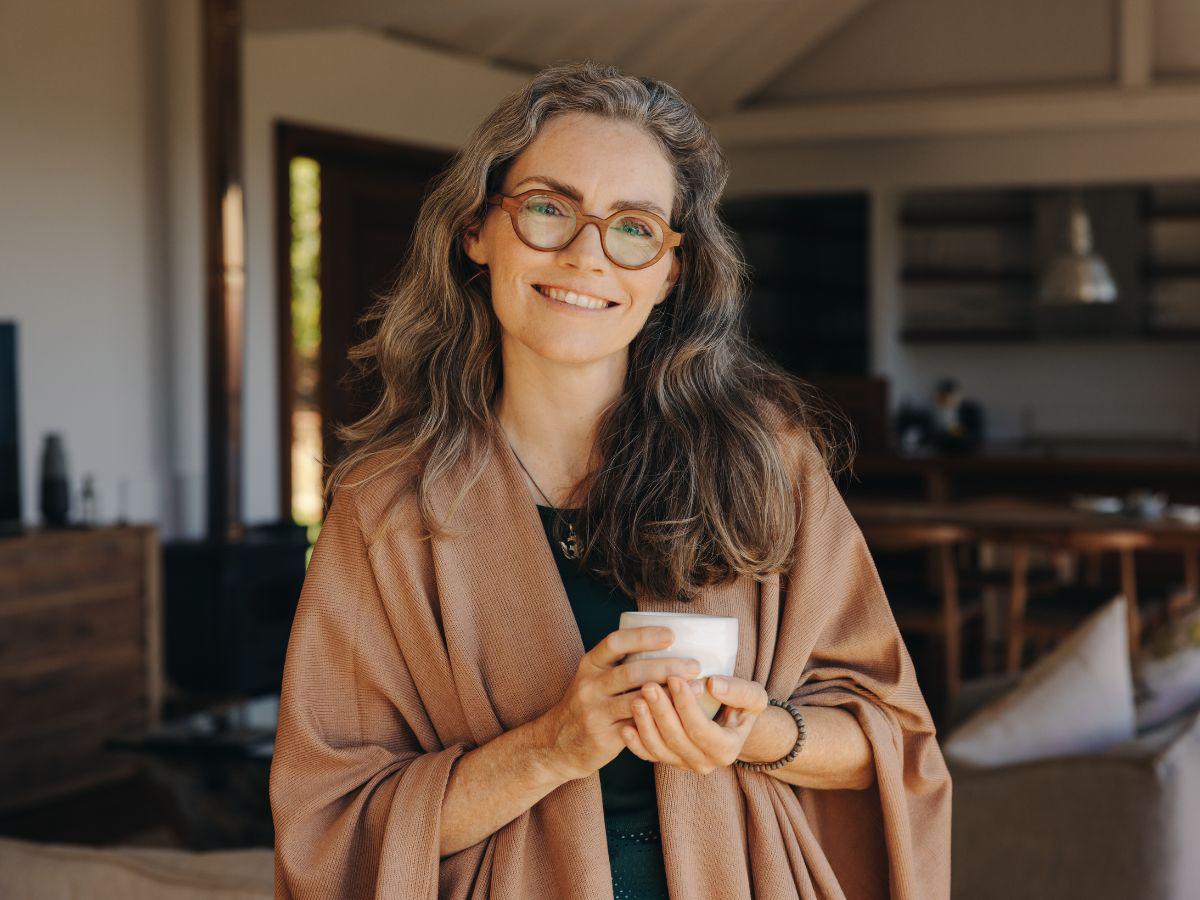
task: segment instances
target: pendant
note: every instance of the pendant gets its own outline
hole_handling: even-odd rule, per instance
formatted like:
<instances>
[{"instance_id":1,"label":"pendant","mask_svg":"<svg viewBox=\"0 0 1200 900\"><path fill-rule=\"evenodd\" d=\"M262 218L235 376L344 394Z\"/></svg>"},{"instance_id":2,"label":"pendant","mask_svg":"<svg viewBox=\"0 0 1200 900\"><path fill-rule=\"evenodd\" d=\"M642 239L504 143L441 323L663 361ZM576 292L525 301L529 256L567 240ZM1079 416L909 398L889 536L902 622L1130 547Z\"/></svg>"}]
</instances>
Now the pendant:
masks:
<instances>
[{"instance_id":1,"label":"pendant","mask_svg":"<svg viewBox=\"0 0 1200 900\"><path fill-rule=\"evenodd\" d=\"M569 559L577 559L579 555L579 551L574 530L573 524L569 524L569 536L566 541L560 541L560 546L565 557Z\"/></svg>"}]
</instances>

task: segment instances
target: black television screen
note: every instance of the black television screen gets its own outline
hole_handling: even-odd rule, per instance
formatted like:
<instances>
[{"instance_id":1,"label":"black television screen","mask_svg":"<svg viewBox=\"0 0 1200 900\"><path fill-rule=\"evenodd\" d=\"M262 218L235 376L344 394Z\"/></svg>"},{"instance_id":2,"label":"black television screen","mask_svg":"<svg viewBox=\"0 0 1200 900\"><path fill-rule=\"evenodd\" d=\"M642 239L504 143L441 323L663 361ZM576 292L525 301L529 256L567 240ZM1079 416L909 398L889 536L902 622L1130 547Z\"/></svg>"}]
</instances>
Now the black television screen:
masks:
<instances>
[{"instance_id":1,"label":"black television screen","mask_svg":"<svg viewBox=\"0 0 1200 900\"><path fill-rule=\"evenodd\" d=\"M17 372L17 325L12 322L0 322L0 532L19 530L21 518L20 451L17 399L18 395Z\"/></svg>"}]
</instances>

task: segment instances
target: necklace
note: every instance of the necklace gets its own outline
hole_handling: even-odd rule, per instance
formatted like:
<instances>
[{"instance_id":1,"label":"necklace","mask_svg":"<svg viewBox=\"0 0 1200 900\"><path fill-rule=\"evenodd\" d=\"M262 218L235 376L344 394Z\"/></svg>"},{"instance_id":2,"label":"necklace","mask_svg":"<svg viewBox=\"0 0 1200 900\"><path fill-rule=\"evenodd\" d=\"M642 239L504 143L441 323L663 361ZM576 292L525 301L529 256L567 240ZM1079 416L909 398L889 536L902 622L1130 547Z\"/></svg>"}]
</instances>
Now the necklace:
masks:
<instances>
[{"instance_id":1,"label":"necklace","mask_svg":"<svg viewBox=\"0 0 1200 900\"><path fill-rule=\"evenodd\" d=\"M565 557L573 560L579 557L579 549L573 523L568 520L567 524L568 530L568 536L565 542L560 540L559 544ZM508 441L509 446L521 467L542 496L555 514L556 521L561 525L563 519L559 515L559 511L548 498L537 483L512 446L510 441Z\"/></svg>"}]
</instances>

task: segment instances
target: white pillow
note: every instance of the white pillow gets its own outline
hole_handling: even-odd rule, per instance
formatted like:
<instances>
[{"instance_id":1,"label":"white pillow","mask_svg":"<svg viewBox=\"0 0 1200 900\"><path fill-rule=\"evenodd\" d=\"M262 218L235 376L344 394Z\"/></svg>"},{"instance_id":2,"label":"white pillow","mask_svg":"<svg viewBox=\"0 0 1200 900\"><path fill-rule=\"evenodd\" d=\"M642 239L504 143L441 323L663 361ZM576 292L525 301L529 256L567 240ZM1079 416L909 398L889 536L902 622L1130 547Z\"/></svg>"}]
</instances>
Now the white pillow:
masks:
<instances>
[{"instance_id":1,"label":"white pillow","mask_svg":"<svg viewBox=\"0 0 1200 900\"><path fill-rule=\"evenodd\" d=\"M1089 617L1048 654L1037 661L1022 677L1014 688L970 717L949 736L942 749L948 760L975 766L996 766L1049 757L1098 751L1135 736L1135 713L1128 639L1126 599L1119 595Z\"/></svg>"},{"instance_id":2,"label":"white pillow","mask_svg":"<svg viewBox=\"0 0 1200 900\"><path fill-rule=\"evenodd\" d=\"M1137 726L1139 732L1156 727L1183 710L1200 703L1200 609L1196 609L1151 636L1139 652L1134 662Z\"/></svg>"}]
</instances>

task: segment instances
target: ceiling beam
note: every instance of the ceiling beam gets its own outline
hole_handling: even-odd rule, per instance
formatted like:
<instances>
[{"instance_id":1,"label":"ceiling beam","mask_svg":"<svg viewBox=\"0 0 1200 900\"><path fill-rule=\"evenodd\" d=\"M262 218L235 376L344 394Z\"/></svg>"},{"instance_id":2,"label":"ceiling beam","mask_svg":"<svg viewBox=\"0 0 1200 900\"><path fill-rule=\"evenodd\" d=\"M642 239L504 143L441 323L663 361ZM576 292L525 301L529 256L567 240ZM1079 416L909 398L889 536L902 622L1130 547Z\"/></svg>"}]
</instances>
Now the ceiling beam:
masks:
<instances>
[{"instance_id":1,"label":"ceiling beam","mask_svg":"<svg viewBox=\"0 0 1200 900\"><path fill-rule=\"evenodd\" d=\"M710 59L722 50L729 33L730 6L719 2L707 2L694 5L689 13L676 15L665 23L663 27L645 30L641 41L616 60L622 70L665 80L682 89L675 76L676 70L687 71L693 61Z\"/></svg>"},{"instance_id":2,"label":"ceiling beam","mask_svg":"<svg viewBox=\"0 0 1200 900\"><path fill-rule=\"evenodd\" d=\"M490 63L506 57L528 40L535 40L544 33L543 24L537 20L513 16L508 27L498 29L485 37L484 41L477 43L472 49L480 58ZM471 42L468 36L462 42L470 47Z\"/></svg>"},{"instance_id":3,"label":"ceiling beam","mask_svg":"<svg viewBox=\"0 0 1200 900\"><path fill-rule=\"evenodd\" d=\"M747 34L707 67L703 78L691 86L692 93L699 98L706 113L714 116L732 113L750 97L831 37L870 4L873 0L793 0L782 9L776 8L768 19L755 23L755 29Z\"/></svg>"},{"instance_id":4,"label":"ceiling beam","mask_svg":"<svg viewBox=\"0 0 1200 900\"><path fill-rule=\"evenodd\" d=\"M867 139L930 138L1030 132L1068 131L1091 128L1125 128L1161 125L1200 125L1200 85L1160 85L1145 89L1120 88L979 94L953 97L903 98L866 101L806 103L746 111L709 120L719 140L727 147Z\"/></svg>"},{"instance_id":5,"label":"ceiling beam","mask_svg":"<svg viewBox=\"0 0 1200 900\"><path fill-rule=\"evenodd\" d=\"M691 52L677 54L670 62L670 81L698 108L707 111L711 105L701 86L710 74L727 72L730 58L736 54L736 48L746 41L753 40L758 33L771 27L778 14L776 0L759 4L738 6L735 14L732 7L726 7L719 26L706 33L704 45L695 45Z\"/></svg>"},{"instance_id":6,"label":"ceiling beam","mask_svg":"<svg viewBox=\"0 0 1200 900\"><path fill-rule=\"evenodd\" d=\"M487 48L483 55L492 60L510 58L523 50L522 56L529 56L529 48L535 48L537 57L547 65L570 56L577 46L611 17L611 12L603 5L598 4L592 8L574 11L568 16L549 20L545 17L525 16L514 17L515 25Z\"/></svg>"},{"instance_id":7,"label":"ceiling beam","mask_svg":"<svg viewBox=\"0 0 1200 900\"><path fill-rule=\"evenodd\" d=\"M1117 0L1117 20L1116 24L1118 81L1122 88L1144 88L1150 85L1153 73L1154 14L1152 0Z\"/></svg>"}]
</instances>

